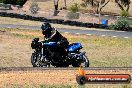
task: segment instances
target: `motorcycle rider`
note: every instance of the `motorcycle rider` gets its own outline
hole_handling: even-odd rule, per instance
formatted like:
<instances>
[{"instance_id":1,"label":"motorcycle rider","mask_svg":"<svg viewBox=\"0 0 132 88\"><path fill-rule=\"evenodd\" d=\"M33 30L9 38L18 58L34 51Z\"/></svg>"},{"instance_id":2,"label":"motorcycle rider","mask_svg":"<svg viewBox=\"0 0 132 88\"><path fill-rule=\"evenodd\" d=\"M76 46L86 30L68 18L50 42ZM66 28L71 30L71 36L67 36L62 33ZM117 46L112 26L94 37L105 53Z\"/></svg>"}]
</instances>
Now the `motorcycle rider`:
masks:
<instances>
[{"instance_id":1,"label":"motorcycle rider","mask_svg":"<svg viewBox=\"0 0 132 88\"><path fill-rule=\"evenodd\" d=\"M41 27L42 31L42 33L44 36L45 40L46 40L50 42L56 42L57 44L58 49L57 50L62 54L64 54L66 52L65 49L66 48L67 48L69 44L68 40L64 37L54 28L48 23L43 23Z\"/></svg>"}]
</instances>

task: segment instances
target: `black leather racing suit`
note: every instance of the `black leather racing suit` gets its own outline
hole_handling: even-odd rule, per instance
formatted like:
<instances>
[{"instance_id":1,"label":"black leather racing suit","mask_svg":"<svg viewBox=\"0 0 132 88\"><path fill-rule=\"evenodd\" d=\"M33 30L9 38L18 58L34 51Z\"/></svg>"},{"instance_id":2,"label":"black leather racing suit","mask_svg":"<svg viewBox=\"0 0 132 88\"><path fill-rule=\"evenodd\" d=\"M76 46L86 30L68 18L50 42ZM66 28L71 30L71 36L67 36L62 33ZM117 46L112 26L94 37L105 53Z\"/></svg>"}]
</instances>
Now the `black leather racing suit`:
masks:
<instances>
[{"instance_id":1,"label":"black leather racing suit","mask_svg":"<svg viewBox=\"0 0 132 88\"><path fill-rule=\"evenodd\" d=\"M67 48L69 44L68 40L64 37L54 28L52 28L51 31L48 31L42 34L46 35L45 36L45 40L49 41L50 42L56 42L58 44L57 47L58 48L57 51L61 54L66 54L65 48Z\"/></svg>"}]
</instances>

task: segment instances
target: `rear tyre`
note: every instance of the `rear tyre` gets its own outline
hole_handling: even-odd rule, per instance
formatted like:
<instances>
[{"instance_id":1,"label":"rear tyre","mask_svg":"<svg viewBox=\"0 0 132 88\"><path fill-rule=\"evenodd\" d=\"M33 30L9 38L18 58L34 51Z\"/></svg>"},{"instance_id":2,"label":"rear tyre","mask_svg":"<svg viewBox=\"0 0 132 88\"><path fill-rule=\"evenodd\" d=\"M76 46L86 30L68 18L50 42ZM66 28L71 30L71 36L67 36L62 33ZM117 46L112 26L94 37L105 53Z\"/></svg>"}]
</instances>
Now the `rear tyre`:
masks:
<instances>
[{"instance_id":1,"label":"rear tyre","mask_svg":"<svg viewBox=\"0 0 132 88\"><path fill-rule=\"evenodd\" d=\"M82 62L83 66L84 67L89 67L89 60L86 55L83 55L83 64Z\"/></svg>"},{"instance_id":2,"label":"rear tyre","mask_svg":"<svg viewBox=\"0 0 132 88\"><path fill-rule=\"evenodd\" d=\"M72 63L72 66L75 67L80 67L81 64L83 67L89 67L89 61L86 55L83 55L82 59L84 60L82 62L78 61L79 62L76 61ZM81 58L80 56L79 58Z\"/></svg>"}]
</instances>

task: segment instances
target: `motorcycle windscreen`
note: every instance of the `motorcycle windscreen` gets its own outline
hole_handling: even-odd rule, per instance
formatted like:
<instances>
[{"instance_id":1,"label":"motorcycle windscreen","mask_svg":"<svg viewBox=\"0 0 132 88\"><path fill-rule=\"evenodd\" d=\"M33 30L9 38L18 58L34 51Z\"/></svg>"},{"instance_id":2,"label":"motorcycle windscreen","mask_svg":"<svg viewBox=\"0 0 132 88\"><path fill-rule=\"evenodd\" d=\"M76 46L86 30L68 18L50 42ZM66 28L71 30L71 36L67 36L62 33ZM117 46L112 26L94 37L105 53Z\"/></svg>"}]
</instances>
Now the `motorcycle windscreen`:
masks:
<instances>
[{"instance_id":1,"label":"motorcycle windscreen","mask_svg":"<svg viewBox=\"0 0 132 88\"><path fill-rule=\"evenodd\" d=\"M81 43L74 43L72 44L66 49L70 52L72 52L81 48L82 48L82 47Z\"/></svg>"}]
</instances>

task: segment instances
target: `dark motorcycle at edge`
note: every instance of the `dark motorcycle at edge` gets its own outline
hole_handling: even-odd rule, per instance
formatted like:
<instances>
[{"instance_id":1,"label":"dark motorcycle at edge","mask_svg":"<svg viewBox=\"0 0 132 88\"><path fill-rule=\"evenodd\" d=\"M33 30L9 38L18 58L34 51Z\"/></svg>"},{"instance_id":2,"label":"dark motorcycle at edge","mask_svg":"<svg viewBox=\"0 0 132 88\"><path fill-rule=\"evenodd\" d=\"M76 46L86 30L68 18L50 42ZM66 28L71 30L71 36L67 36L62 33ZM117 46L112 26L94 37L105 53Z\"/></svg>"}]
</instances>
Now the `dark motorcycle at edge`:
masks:
<instances>
[{"instance_id":1,"label":"dark motorcycle at edge","mask_svg":"<svg viewBox=\"0 0 132 88\"><path fill-rule=\"evenodd\" d=\"M34 68L35 67L51 67L51 65L55 67L69 67L69 65L72 65L74 67L79 67L81 65L84 67L89 67L89 61L86 55L84 54L87 52L81 52L79 51L83 48L81 44L82 43L73 43L69 45L66 49L66 53L65 55L61 55L57 50L58 50L57 45L57 43L55 42L49 42L45 40L46 41L39 41L39 38L34 38L32 41L31 46L33 50L34 48L34 52L32 54L31 58L31 62Z\"/></svg>"}]
</instances>

